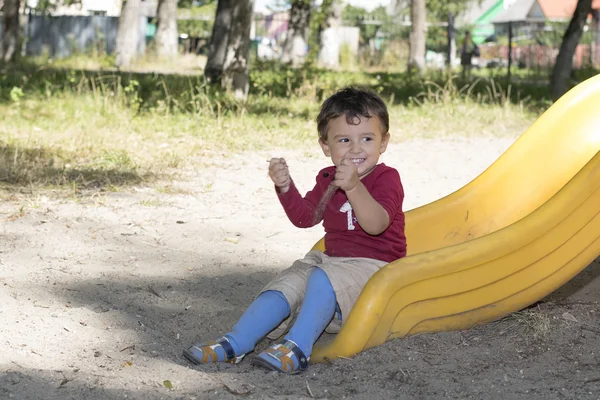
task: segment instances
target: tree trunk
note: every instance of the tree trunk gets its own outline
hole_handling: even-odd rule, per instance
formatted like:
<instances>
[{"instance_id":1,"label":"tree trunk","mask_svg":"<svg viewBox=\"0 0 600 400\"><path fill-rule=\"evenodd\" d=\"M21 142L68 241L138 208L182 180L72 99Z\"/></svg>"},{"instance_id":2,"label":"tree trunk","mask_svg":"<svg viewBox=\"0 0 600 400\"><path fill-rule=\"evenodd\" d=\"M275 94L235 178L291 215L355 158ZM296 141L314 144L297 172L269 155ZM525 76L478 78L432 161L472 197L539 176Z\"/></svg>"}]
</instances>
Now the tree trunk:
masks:
<instances>
[{"instance_id":1,"label":"tree trunk","mask_svg":"<svg viewBox=\"0 0 600 400\"><path fill-rule=\"evenodd\" d=\"M409 6L408 2L411 0L392 0L389 7L390 13L394 18L397 18L403 10L409 7Z\"/></svg>"},{"instance_id":2,"label":"tree trunk","mask_svg":"<svg viewBox=\"0 0 600 400\"><path fill-rule=\"evenodd\" d=\"M337 30L336 28L342 26L342 18L343 4L337 0L323 0L321 6L321 12L324 19L323 23L319 27L319 39L317 44L318 48L318 61L319 65L332 68L337 68L339 64L340 43Z\"/></svg>"},{"instance_id":3,"label":"tree trunk","mask_svg":"<svg viewBox=\"0 0 600 400\"><path fill-rule=\"evenodd\" d=\"M596 44L600 44L600 10L593 10L592 16L593 14L593 20L595 24L596 34L596 39L595 37Z\"/></svg>"},{"instance_id":4,"label":"tree trunk","mask_svg":"<svg viewBox=\"0 0 600 400\"><path fill-rule=\"evenodd\" d=\"M323 37L323 33L328 27L330 16L332 13L333 4L334 0L322 0L319 10L312 17L312 25L315 25L310 30L312 35L309 39L310 42L308 58L310 60L316 60L321 64Z\"/></svg>"},{"instance_id":5,"label":"tree trunk","mask_svg":"<svg viewBox=\"0 0 600 400\"><path fill-rule=\"evenodd\" d=\"M157 30L155 39L157 56L165 58L177 56L178 50L178 40L177 17L177 0L159 0L157 11Z\"/></svg>"},{"instance_id":6,"label":"tree trunk","mask_svg":"<svg viewBox=\"0 0 600 400\"><path fill-rule=\"evenodd\" d=\"M254 0L236 0L232 15L233 24L230 29L229 38L223 66L223 72L221 82L222 86L226 89L234 92L236 98L240 100L246 100L248 95L249 87L248 61L249 55L250 35L253 12Z\"/></svg>"},{"instance_id":7,"label":"tree trunk","mask_svg":"<svg viewBox=\"0 0 600 400\"><path fill-rule=\"evenodd\" d=\"M281 62L287 64L291 63L294 66L298 66L304 61L307 50L311 4L311 0L293 0L290 13L290 19L286 39L282 51Z\"/></svg>"},{"instance_id":8,"label":"tree trunk","mask_svg":"<svg viewBox=\"0 0 600 400\"><path fill-rule=\"evenodd\" d=\"M599 59L600 41L600 10L593 10L592 14L593 20L593 26L595 30L596 34L594 40L594 44L592 66L597 68L600 58Z\"/></svg>"},{"instance_id":9,"label":"tree trunk","mask_svg":"<svg viewBox=\"0 0 600 400\"><path fill-rule=\"evenodd\" d=\"M210 42L208 56L204 74L207 80L211 82L218 82L221 78L222 74L229 41L230 31L232 29L233 13L235 5L235 0L218 0L217 9Z\"/></svg>"},{"instance_id":10,"label":"tree trunk","mask_svg":"<svg viewBox=\"0 0 600 400\"><path fill-rule=\"evenodd\" d=\"M141 0L123 0L121 14L119 19L116 43L116 66L123 67L129 66L136 57L140 26L140 8Z\"/></svg>"},{"instance_id":11,"label":"tree trunk","mask_svg":"<svg viewBox=\"0 0 600 400\"><path fill-rule=\"evenodd\" d=\"M0 43L0 53L1 59L5 62L11 61L18 50L20 26L19 21L19 16L20 0L5 0L4 2L2 24L2 39Z\"/></svg>"},{"instance_id":12,"label":"tree trunk","mask_svg":"<svg viewBox=\"0 0 600 400\"><path fill-rule=\"evenodd\" d=\"M341 1L333 0L330 5L326 24L326 28L331 27L337 27L342 26L342 16L344 5Z\"/></svg>"},{"instance_id":13,"label":"tree trunk","mask_svg":"<svg viewBox=\"0 0 600 400\"><path fill-rule=\"evenodd\" d=\"M425 68L426 35L426 7L425 0L411 0L411 22L410 45L410 51L408 63L409 72L415 69L421 74Z\"/></svg>"},{"instance_id":14,"label":"tree trunk","mask_svg":"<svg viewBox=\"0 0 600 400\"><path fill-rule=\"evenodd\" d=\"M448 39L447 64L449 70L453 70L452 69L455 63L456 57L456 35L455 22L455 18L453 14L448 14L448 20L447 35Z\"/></svg>"},{"instance_id":15,"label":"tree trunk","mask_svg":"<svg viewBox=\"0 0 600 400\"><path fill-rule=\"evenodd\" d=\"M550 84L550 95L555 101L563 95L568 89L568 82L572 73L573 59L577 46L582 35L586 20L592 9L592 0L578 0L578 2L572 18L563 38L561 46L552 72Z\"/></svg>"}]
</instances>

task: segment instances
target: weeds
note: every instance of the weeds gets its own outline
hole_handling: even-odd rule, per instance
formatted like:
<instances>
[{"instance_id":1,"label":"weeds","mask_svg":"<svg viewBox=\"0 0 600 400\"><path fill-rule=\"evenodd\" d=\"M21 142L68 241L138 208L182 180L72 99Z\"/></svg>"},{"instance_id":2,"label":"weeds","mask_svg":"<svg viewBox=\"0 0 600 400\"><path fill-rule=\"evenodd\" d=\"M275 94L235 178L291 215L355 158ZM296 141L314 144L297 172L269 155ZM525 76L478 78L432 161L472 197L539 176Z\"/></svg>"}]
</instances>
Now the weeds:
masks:
<instances>
[{"instance_id":1,"label":"weeds","mask_svg":"<svg viewBox=\"0 0 600 400\"><path fill-rule=\"evenodd\" d=\"M64 70L33 65L6 71L0 78L0 181L11 184L67 187L75 193L82 188L98 188L105 191L118 190L132 184L149 183L156 179L168 178L180 170L201 167L217 154L226 158L228 153L275 148L303 148L314 145L316 138L315 118L321 101L340 87L352 84L365 85L380 93L389 104L392 141L455 135L487 135L516 137L536 118L535 95L521 96L520 91L499 81L482 79L468 84L454 77L431 75L427 81L415 80L404 74L365 73L359 72L342 73L312 69L301 70L267 65L253 70L251 94L248 101L243 103L207 84L202 76L192 76Z\"/></svg>"},{"instance_id":2,"label":"weeds","mask_svg":"<svg viewBox=\"0 0 600 400\"><path fill-rule=\"evenodd\" d=\"M151 199L147 200L142 200L138 203L142 206L147 207L158 207L164 204L164 203L159 200L155 199Z\"/></svg>"},{"instance_id":3,"label":"weeds","mask_svg":"<svg viewBox=\"0 0 600 400\"><path fill-rule=\"evenodd\" d=\"M505 335L512 338L521 338L527 341L532 340L536 341L546 339L550 332L551 317L548 311L538 306L524 309L510 314L502 318L484 325L481 325L475 328L477 331Z\"/></svg>"},{"instance_id":4,"label":"weeds","mask_svg":"<svg viewBox=\"0 0 600 400\"><path fill-rule=\"evenodd\" d=\"M511 317L520 325L535 339L542 339L546 338L550 330L550 319L547 313L545 313L540 310L526 309L512 314Z\"/></svg>"},{"instance_id":5,"label":"weeds","mask_svg":"<svg viewBox=\"0 0 600 400\"><path fill-rule=\"evenodd\" d=\"M178 187L174 187L173 185L166 185L162 186L159 186L155 187L155 189L157 193L166 194L176 194L191 195L194 193L193 192L187 189Z\"/></svg>"}]
</instances>

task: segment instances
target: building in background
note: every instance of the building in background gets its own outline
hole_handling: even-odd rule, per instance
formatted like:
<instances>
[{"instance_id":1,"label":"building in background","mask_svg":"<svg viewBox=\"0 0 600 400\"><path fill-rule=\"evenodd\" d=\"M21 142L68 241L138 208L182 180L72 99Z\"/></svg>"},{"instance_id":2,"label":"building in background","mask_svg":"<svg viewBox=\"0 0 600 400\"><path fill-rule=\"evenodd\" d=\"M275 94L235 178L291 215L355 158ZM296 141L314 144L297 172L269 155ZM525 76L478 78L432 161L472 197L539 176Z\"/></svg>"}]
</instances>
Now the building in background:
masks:
<instances>
[{"instance_id":1,"label":"building in background","mask_svg":"<svg viewBox=\"0 0 600 400\"><path fill-rule=\"evenodd\" d=\"M479 45L484 42L489 38L494 35L495 31L493 20L496 16L504 10L504 6L505 0L484 0L480 2L478 1L473 2L472 6L462 15L458 16L457 21L457 26L461 27L463 26L472 27L471 34L473 42Z\"/></svg>"},{"instance_id":2,"label":"building in background","mask_svg":"<svg viewBox=\"0 0 600 400\"><path fill-rule=\"evenodd\" d=\"M577 0L521 0L511 4L500 12L492 21L495 27L496 34L502 35L507 33L508 25L510 22L513 28L525 34L528 32L537 31L545 28L548 22L569 22L573 14L577 4ZM600 0L593 0L592 5L592 10L600 10Z\"/></svg>"}]
</instances>

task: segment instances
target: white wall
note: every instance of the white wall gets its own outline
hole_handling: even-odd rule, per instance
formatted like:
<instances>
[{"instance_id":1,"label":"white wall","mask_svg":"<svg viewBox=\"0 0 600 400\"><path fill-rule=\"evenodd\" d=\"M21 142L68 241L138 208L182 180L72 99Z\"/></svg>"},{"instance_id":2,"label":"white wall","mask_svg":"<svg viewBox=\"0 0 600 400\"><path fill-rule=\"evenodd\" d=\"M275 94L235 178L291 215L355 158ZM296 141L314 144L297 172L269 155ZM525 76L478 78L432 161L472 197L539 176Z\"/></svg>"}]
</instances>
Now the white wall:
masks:
<instances>
[{"instance_id":1,"label":"white wall","mask_svg":"<svg viewBox=\"0 0 600 400\"><path fill-rule=\"evenodd\" d=\"M319 55L319 64L326 67L332 67L334 68L339 66L339 60L341 45L348 44L352 54L357 55L358 53L360 31L358 27L352 27L338 26L336 27L331 27L323 31L321 39L322 45Z\"/></svg>"}]
</instances>

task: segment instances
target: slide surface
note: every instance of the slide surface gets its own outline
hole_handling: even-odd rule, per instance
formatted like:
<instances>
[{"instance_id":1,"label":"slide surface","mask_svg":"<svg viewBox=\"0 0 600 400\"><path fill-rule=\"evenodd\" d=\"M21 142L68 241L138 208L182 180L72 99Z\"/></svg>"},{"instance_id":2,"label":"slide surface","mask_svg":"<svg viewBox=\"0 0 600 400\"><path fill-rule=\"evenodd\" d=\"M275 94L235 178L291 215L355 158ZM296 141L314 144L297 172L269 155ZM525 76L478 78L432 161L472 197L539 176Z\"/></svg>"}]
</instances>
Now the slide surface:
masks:
<instances>
[{"instance_id":1,"label":"slide surface","mask_svg":"<svg viewBox=\"0 0 600 400\"><path fill-rule=\"evenodd\" d=\"M586 267L600 255L600 106L600 75L577 85L548 109L506 152L478 177L454 193L406 213L407 257L388 264L373 276L367 284L339 334L330 343L316 346L310 361L317 362L338 357L351 357L366 349L379 345L390 339L419 333L465 329L500 318L534 303L564 284ZM314 246L323 249L323 240Z\"/></svg>"}]
</instances>

